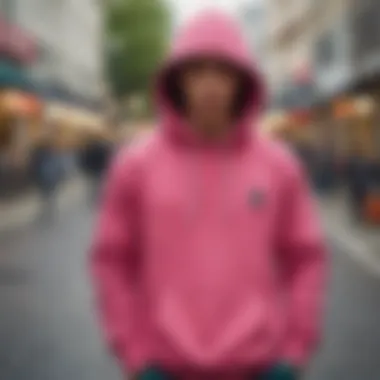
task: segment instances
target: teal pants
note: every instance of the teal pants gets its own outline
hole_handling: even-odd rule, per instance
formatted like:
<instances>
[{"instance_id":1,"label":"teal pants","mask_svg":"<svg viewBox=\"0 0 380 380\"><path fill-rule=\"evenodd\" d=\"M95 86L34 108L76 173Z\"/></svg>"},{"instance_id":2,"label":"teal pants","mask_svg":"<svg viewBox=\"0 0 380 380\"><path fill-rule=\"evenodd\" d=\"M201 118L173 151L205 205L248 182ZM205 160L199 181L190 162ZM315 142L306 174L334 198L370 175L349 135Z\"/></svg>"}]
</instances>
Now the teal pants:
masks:
<instances>
[{"instance_id":1,"label":"teal pants","mask_svg":"<svg viewBox=\"0 0 380 380\"><path fill-rule=\"evenodd\" d=\"M138 380L174 380L176 379L172 379L170 375L168 375L159 369L151 368L146 370L138 376Z\"/></svg>"},{"instance_id":2,"label":"teal pants","mask_svg":"<svg viewBox=\"0 0 380 380\"><path fill-rule=\"evenodd\" d=\"M263 374L258 376L259 377L255 376L252 380L298 380L294 369L290 366L283 364L279 364L270 369ZM154 368L151 368L146 370L138 376L138 380L181 380L173 377L158 369ZM246 380L251 380L250 378Z\"/></svg>"}]
</instances>

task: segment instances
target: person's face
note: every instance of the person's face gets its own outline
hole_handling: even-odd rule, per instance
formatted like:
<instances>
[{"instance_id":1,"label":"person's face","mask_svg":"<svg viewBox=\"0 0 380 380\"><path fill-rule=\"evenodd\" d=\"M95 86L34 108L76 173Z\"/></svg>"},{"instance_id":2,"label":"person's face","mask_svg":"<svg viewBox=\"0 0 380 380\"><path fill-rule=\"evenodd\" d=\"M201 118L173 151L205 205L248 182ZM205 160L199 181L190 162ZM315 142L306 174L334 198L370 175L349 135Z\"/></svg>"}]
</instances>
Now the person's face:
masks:
<instances>
[{"instance_id":1,"label":"person's face","mask_svg":"<svg viewBox=\"0 0 380 380\"><path fill-rule=\"evenodd\" d=\"M217 61L206 60L189 63L185 66L181 73L181 88L183 89L186 111L190 117L198 121L205 126L209 126L209 128L216 128L221 124L225 123L231 118L239 84L239 76L236 70L228 65Z\"/></svg>"}]
</instances>

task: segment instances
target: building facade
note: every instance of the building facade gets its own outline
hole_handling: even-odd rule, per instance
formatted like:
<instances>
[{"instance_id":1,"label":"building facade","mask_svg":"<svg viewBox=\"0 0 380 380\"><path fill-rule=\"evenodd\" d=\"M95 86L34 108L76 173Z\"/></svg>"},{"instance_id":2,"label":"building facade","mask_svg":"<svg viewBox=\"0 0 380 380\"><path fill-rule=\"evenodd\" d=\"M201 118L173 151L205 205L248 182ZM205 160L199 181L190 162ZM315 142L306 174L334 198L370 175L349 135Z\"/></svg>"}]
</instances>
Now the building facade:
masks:
<instances>
[{"instance_id":1,"label":"building facade","mask_svg":"<svg viewBox=\"0 0 380 380\"><path fill-rule=\"evenodd\" d=\"M33 76L44 88L47 96L61 96L67 93L65 97L77 97L91 102L100 98L101 90L104 86L103 80L102 57L103 53L102 38L103 26L101 1L96 0L5 0L12 4L8 9L8 17L21 26L34 37L38 45L38 58L31 69Z\"/></svg>"},{"instance_id":2,"label":"building facade","mask_svg":"<svg viewBox=\"0 0 380 380\"><path fill-rule=\"evenodd\" d=\"M242 25L250 48L252 52L252 57L258 64L263 71L266 69L267 57L267 18L265 6L261 3L247 2L240 9L239 17Z\"/></svg>"},{"instance_id":3,"label":"building facade","mask_svg":"<svg viewBox=\"0 0 380 380\"><path fill-rule=\"evenodd\" d=\"M380 25L379 21L380 13L380 3L376 0L351 0L352 2L349 18L351 25L352 52L355 69L355 75L358 80L368 78L377 75L380 71Z\"/></svg>"},{"instance_id":4,"label":"building facade","mask_svg":"<svg viewBox=\"0 0 380 380\"><path fill-rule=\"evenodd\" d=\"M349 9L345 8L340 13L336 15L334 22L326 24L325 28L316 38L314 42L312 54L313 74L314 72L315 80L321 98L330 98L343 91L349 86L352 80L354 71L352 36L352 31L350 27L349 16Z\"/></svg>"},{"instance_id":5,"label":"building facade","mask_svg":"<svg viewBox=\"0 0 380 380\"><path fill-rule=\"evenodd\" d=\"M276 66L271 72L276 94L280 100L277 105L291 112L300 107L312 111L313 136L321 142L320 146L328 147L343 161L353 154L359 154L370 160L380 160L380 25L379 21L380 11L380 2L376 0L309 0L270 0L268 4L271 24L270 55ZM312 85L308 102L303 82L298 75L304 70L309 72L309 81ZM293 97L289 95L299 93Z\"/></svg>"},{"instance_id":6,"label":"building facade","mask_svg":"<svg viewBox=\"0 0 380 380\"><path fill-rule=\"evenodd\" d=\"M366 79L371 78L379 72L380 64L380 24L378 20L380 13L380 2L375 0L272 0L267 3L271 33L270 34L270 56L275 65L271 72L274 82L280 86L296 75L300 67L308 66L311 71L319 91L322 97L332 96L345 90Z\"/></svg>"},{"instance_id":7,"label":"building facade","mask_svg":"<svg viewBox=\"0 0 380 380\"><path fill-rule=\"evenodd\" d=\"M268 19L270 32L268 41L271 64L270 79L274 92L278 92L282 88L288 86L291 81L297 80L299 76L311 75L313 68L314 45L320 34L324 32L326 24L335 19L336 15L340 13L345 1L341 0L271 0L266 3L268 10Z\"/></svg>"},{"instance_id":8,"label":"building facade","mask_svg":"<svg viewBox=\"0 0 380 380\"><path fill-rule=\"evenodd\" d=\"M67 126L77 123L79 127L96 129L101 123L101 112L91 112L91 110L102 111L104 86L102 62L103 52L102 34L103 30L103 17L102 2L98 0L0 0L0 197L14 195L30 184L27 161L45 126L45 119L55 120L58 141L51 142L60 146L62 155L70 154L80 133L74 138L72 130L78 130Z\"/></svg>"}]
</instances>

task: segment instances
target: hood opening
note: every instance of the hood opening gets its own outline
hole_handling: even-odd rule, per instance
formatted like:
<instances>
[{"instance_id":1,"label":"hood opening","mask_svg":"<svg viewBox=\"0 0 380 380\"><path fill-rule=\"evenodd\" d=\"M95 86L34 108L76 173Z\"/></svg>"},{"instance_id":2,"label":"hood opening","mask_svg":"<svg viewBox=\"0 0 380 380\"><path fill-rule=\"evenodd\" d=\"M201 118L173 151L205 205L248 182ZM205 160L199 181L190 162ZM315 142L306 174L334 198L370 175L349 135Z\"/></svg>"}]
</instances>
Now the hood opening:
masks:
<instances>
[{"instance_id":1,"label":"hood opening","mask_svg":"<svg viewBox=\"0 0 380 380\"><path fill-rule=\"evenodd\" d=\"M254 114L263 106L262 97L262 88L261 81L258 76L249 68L244 67L240 64L233 62L228 59L220 59L213 57L209 58L219 60L235 69L239 77L239 87L234 101L232 118L235 123L249 114ZM180 74L183 66L191 61L191 59L188 59L172 64L166 67L160 76L159 87L161 98L170 110L183 117L185 114L185 97L180 85ZM200 57L193 58L198 60Z\"/></svg>"},{"instance_id":2,"label":"hood opening","mask_svg":"<svg viewBox=\"0 0 380 380\"><path fill-rule=\"evenodd\" d=\"M167 61L156 82L156 92L159 111L162 118L161 126L165 135L185 144L199 144L199 137L194 136L194 132L184 119L185 111L185 100L180 86L179 73L184 64L194 60L205 59L218 60L236 69L241 79L240 89L236 97L232 123L233 121L234 126L230 138L231 143L238 142L243 144L248 141L253 127L263 108L266 97L266 93L261 74L253 62L251 52L241 32L239 25L226 15L217 11L210 10L200 14L181 28L177 34Z\"/></svg>"}]
</instances>

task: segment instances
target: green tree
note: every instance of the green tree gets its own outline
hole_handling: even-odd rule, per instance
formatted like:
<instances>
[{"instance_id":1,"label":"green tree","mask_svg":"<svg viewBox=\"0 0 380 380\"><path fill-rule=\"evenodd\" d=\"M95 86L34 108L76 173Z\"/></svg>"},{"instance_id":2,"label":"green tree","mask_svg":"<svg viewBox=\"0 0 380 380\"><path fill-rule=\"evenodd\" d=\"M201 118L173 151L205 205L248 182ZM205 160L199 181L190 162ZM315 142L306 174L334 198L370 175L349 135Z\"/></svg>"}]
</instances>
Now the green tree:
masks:
<instances>
[{"instance_id":1,"label":"green tree","mask_svg":"<svg viewBox=\"0 0 380 380\"><path fill-rule=\"evenodd\" d=\"M106 70L114 95L120 98L125 96L139 94L147 94L152 78L166 50L170 33L170 13L164 0L116 0L107 2L106 11L106 44L107 48L106 61Z\"/></svg>"}]
</instances>

